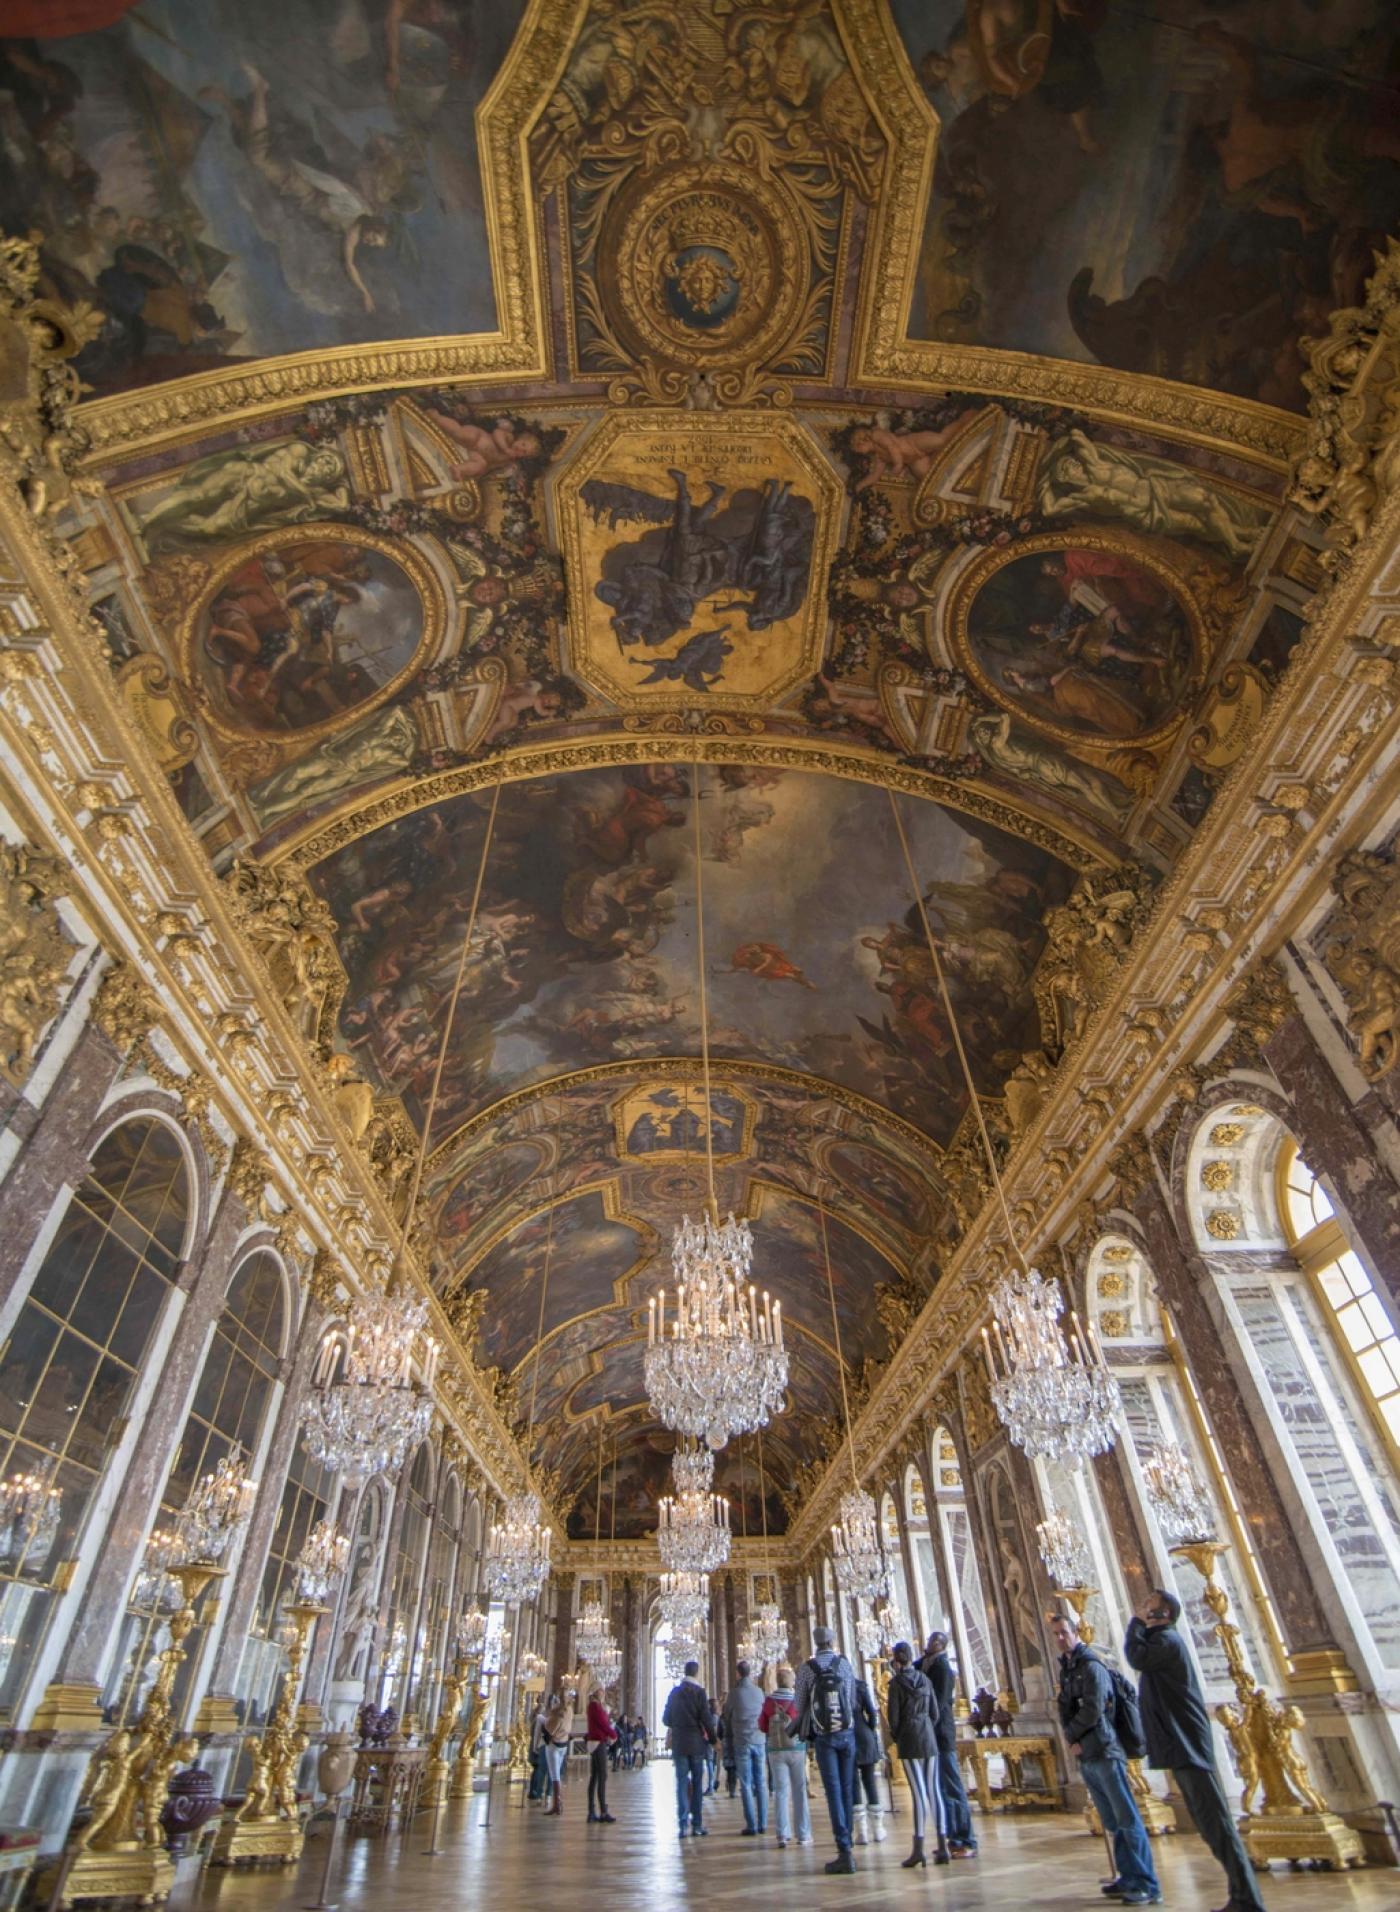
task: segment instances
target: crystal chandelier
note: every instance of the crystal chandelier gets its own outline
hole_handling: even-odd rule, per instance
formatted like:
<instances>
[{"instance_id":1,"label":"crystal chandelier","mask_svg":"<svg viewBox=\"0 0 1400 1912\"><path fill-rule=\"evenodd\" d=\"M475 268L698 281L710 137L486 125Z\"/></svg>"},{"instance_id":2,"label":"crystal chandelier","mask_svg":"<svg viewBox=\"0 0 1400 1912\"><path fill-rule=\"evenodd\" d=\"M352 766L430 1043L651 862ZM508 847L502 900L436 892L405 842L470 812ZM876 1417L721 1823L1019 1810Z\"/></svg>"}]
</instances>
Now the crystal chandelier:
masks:
<instances>
[{"instance_id":1,"label":"crystal chandelier","mask_svg":"<svg viewBox=\"0 0 1400 1912\"><path fill-rule=\"evenodd\" d=\"M147 1539L141 1568L134 1584L131 1599L132 1606L141 1611L156 1612L179 1607L182 1599L180 1588L168 1572L180 1552L181 1540L177 1529L154 1529Z\"/></svg>"},{"instance_id":2,"label":"crystal chandelier","mask_svg":"<svg viewBox=\"0 0 1400 1912\"><path fill-rule=\"evenodd\" d=\"M15 1572L22 1572L31 1556L36 1564L45 1559L57 1538L62 1492L52 1484L52 1473L21 1472L13 1475L0 1486L0 1562L11 1564Z\"/></svg>"},{"instance_id":3,"label":"crystal chandelier","mask_svg":"<svg viewBox=\"0 0 1400 1912\"><path fill-rule=\"evenodd\" d=\"M682 1571L662 1573L658 1609L662 1617L677 1633L689 1636L697 1632L708 1614L710 1603L709 1574Z\"/></svg>"},{"instance_id":4,"label":"crystal chandelier","mask_svg":"<svg viewBox=\"0 0 1400 1912\"><path fill-rule=\"evenodd\" d=\"M596 1666L598 1656L612 1644L612 1636L606 1608L597 1597L587 1600L581 1608L575 1632L575 1643L578 1656L591 1666Z\"/></svg>"},{"instance_id":5,"label":"crystal chandelier","mask_svg":"<svg viewBox=\"0 0 1400 1912\"><path fill-rule=\"evenodd\" d=\"M506 1604L518 1604L535 1599L549 1573L551 1530L543 1523L540 1497L531 1490L509 1497L502 1520L492 1526L485 1567L493 1596Z\"/></svg>"},{"instance_id":6,"label":"crystal chandelier","mask_svg":"<svg viewBox=\"0 0 1400 1912\"><path fill-rule=\"evenodd\" d=\"M759 1602L754 1611L749 1635L753 1658L763 1665L776 1665L784 1659L788 1651L788 1632L779 1607L774 1601Z\"/></svg>"},{"instance_id":7,"label":"crystal chandelier","mask_svg":"<svg viewBox=\"0 0 1400 1912\"><path fill-rule=\"evenodd\" d=\"M879 1657L881 1648L881 1630L877 1620L862 1600L859 1604L855 1630L858 1649L863 1660L873 1661Z\"/></svg>"},{"instance_id":8,"label":"crystal chandelier","mask_svg":"<svg viewBox=\"0 0 1400 1912\"><path fill-rule=\"evenodd\" d=\"M604 1689L614 1687L620 1678L622 1667L621 1652L615 1640L610 1638L596 1658L587 1661L596 1685Z\"/></svg>"},{"instance_id":9,"label":"crystal chandelier","mask_svg":"<svg viewBox=\"0 0 1400 1912\"><path fill-rule=\"evenodd\" d=\"M346 1326L332 1330L323 1343L304 1410L307 1448L317 1461L355 1483L395 1469L427 1435L433 1412L431 1393L437 1362L437 1347L430 1337L426 1343L421 1382L413 1376L413 1353L427 1318L427 1300L402 1291L393 1296L369 1289L352 1304Z\"/></svg>"},{"instance_id":10,"label":"crystal chandelier","mask_svg":"<svg viewBox=\"0 0 1400 1912\"><path fill-rule=\"evenodd\" d=\"M674 1635L664 1646L665 1661L668 1677L677 1681L683 1677L685 1666L692 1661L699 1662L701 1655L698 1639L682 1635Z\"/></svg>"},{"instance_id":11,"label":"crystal chandelier","mask_svg":"<svg viewBox=\"0 0 1400 1912\"><path fill-rule=\"evenodd\" d=\"M1115 1421L1121 1406L1119 1387L1091 1337L1083 1336L1075 1313L1068 1344L1058 1322L1064 1306L1059 1283L1033 1268L1001 1280L991 1296L997 1360L987 1330L983 1329L984 1352L992 1384L992 1398L1011 1439L1032 1458L1057 1459L1066 1454L1075 1462L1111 1448L1116 1436Z\"/></svg>"},{"instance_id":12,"label":"crystal chandelier","mask_svg":"<svg viewBox=\"0 0 1400 1912\"><path fill-rule=\"evenodd\" d=\"M1052 1506L1047 1516L1036 1528L1038 1549L1047 1572L1055 1588L1061 1590L1086 1588L1089 1584L1091 1571L1090 1557L1085 1541L1062 1509Z\"/></svg>"},{"instance_id":13,"label":"crystal chandelier","mask_svg":"<svg viewBox=\"0 0 1400 1912\"><path fill-rule=\"evenodd\" d=\"M241 1445L236 1443L211 1472L201 1477L175 1522L177 1543L169 1564L175 1566L198 1563L217 1565L227 1555L252 1513L258 1484L248 1477L246 1462Z\"/></svg>"},{"instance_id":14,"label":"crystal chandelier","mask_svg":"<svg viewBox=\"0 0 1400 1912\"><path fill-rule=\"evenodd\" d=\"M889 1656L895 1644L902 1640L909 1641L912 1636L912 1628L906 1616L892 1599L887 1598L879 1603L872 1613L866 1611L864 1601L860 1602L856 1627L857 1642L863 1657L868 1660Z\"/></svg>"},{"instance_id":15,"label":"crystal chandelier","mask_svg":"<svg viewBox=\"0 0 1400 1912\"><path fill-rule=\"evenodd\" d=\"M709 1492L713 1477L713 1454L707 1449L678 1450L673 1459L673 1473L677 1494L663 1498L659 1504L658 1547L666 1571L707 1574L721 1567L729 1557L731 1537L728 1499Z\"/></svg>"},{"instance_id":16,"label":"crystal chandelier","mask_svg":"<svg viewBox=\"0 0 1400 1912\"><path fill-rule=\"evenodd\" d=\"M837 1583L843 1593L873 1601L885 1596L889 1586L889 1573L880 1532L875 1502L867 1490L857 1487L843 1494L840 1504L840 1521L831 1527L832 1542Z\"/></svg>"},{"instance_id":17,"label":"crystal chandelier","mask_svg":"<svg viewBox=\"0 0 1400 1912\"><path fill-rule=\"evenodd\" d=\"M1180 1444L1163 1442L1154 1449L1144 1464L1143 1473L1149 1501L1164 1536L1171 1545L1212 1540L1216 1532L1216 1517L1209 1494L1196 1473L1186 1450Z\"/></svg>"},{"instance_id":18,"label":"crystal chandelier","mask_svg":"<svg viewBox=\"0 0 1400 1912\"><path fill-rule=\"evenodd\" d=\"M747 1223L730 1215L721 1226L707 1213L698 1223L685 1216L673 1236L673 1265L677 1292L668 1334L666 1292L663 1288L650 1300L645 1375L648 1399L665 1427L706 1441L712 1449L722 1448L730 1438L765 1424L782 1409L788 1376L781 1307L764 1292L761 1298L749 1280L753 1240Z\"/></svg>"},{"instance_id":19,"label":"crystal chandelier","mask_svg":"<svg viewBox=\"0 0 1400 1912\"><path fill-rule=\"evenodd\" d=\"M318 1605L325 1603L332 1588L344 1573L350 1554L350 1541L330 1519L322 1519L310 1531L297 1558L296 1591L298 1601Z\"/></svg>"}]
</instances>

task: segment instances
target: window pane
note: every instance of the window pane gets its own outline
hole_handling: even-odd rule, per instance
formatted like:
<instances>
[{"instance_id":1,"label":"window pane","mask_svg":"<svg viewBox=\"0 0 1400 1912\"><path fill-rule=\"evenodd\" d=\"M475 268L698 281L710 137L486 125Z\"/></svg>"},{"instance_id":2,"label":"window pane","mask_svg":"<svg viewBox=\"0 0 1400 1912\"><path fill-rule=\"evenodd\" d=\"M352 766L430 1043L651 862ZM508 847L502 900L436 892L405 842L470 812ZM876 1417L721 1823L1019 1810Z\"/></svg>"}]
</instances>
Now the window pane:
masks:
<instances>
[{"instance_id":1,"label":"window pane","mask_svg":"<svg viewBox=\"0 0 1400 1912\"><path fill-rule=\"evenodd\" d=\"M1347 1279L1352 1295L1360 1297L1372 1292L1372 1283L1367 1272L1354 1251L1348 1249L1342 1254L1337 1264Z\"/></svg>"},{"instance_id":2,"label":"window pane","mask_svg":"<svg viewBox=\"0 0 1400 1912\"><path fill-rule=\"evenodd\" d=\"M1379 1349L1372 1347L1358 1357L1358 1366L1374 1397L1388 1393L1392 1383L1392 1377L1388 1361Z\"/></svg>"},{"instance_id":3,"label":"window pane","mask_svg":"<svg viewBox=\"0 0 1400 1912\"><path fill-rule=\"evenodd\" d=\"M1352 1297L1352 1291L1345 1274L1339 1264L1334 1263L1320 1271L1318 1278L1328 1302L1335 1308L1341 1309Z\"/></svg>"},{"instance_id":4,"label":"window pane","mask_svg":"<svg viewBox=\"0 0 1400 1912\"><path fill-rule=\"evenodd\" d=\"M19 1431L38 1389L60 1331L57 1325L27 1301L21 1311L4 1358L0 1363L0 1425L11 1432Z\"/></svg>"},{"instance_id":5,"label":"window pane","mask_svg":"<svg viewBox=\"0 0 1400 1912\"><path fill-rule=\"evenodd\" d=\"M1379 1341L1388 1338L1394 1331L1380 1299L1373 1292L1358 1303L1374 1338Z\"/></svg>"}]
</instances>

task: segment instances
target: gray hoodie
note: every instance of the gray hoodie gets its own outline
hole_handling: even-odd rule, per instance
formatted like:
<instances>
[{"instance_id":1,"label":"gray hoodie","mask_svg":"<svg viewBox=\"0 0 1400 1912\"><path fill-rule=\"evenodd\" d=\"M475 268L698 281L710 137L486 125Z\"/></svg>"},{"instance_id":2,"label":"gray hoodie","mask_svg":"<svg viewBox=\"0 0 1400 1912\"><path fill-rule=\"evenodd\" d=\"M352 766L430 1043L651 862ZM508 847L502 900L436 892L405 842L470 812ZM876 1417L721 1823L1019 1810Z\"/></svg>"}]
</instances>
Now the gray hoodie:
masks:
<instances>
[{"instance_id":1,"label":"gray hoodie","mask_svg":"<svg viewBox=\"0 0 1400 1912\"><path fill-rule=\"evenodd\" d=\"M765 1697L760 1686L749 1676L737 1681L727 1698L724 1710L724 1728L726 1739L736 1752L743 1752L766 1743L758 1728L758 1720Z\"/></svg>"}]
</instances>

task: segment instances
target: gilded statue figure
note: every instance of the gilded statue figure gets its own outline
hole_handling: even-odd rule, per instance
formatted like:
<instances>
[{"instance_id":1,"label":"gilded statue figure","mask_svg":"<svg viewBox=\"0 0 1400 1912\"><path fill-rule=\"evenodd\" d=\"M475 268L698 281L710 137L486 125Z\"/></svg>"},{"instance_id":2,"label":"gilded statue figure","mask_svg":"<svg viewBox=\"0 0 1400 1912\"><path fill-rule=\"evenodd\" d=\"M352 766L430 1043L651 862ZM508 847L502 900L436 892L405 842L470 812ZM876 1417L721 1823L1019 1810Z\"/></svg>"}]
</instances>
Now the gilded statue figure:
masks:
<instances>
[{"instance_id":1,"label":"gilded statue figure","mask_svg":"<svg viewBox=\"0 0 1400 1912\"><path fill-rule=\"evenodd\" d=\"M110 1736L97 1755L88 1792L91 1814L86 1823L73 1836L70 1849L80 1851L91 1847L102 1851L121 1841L123 1828L118 1816L127 1796L131 1767L131 1735L126 1729L119 1729Z\"/></svg>"},{"instance_id":2,"label":"gilded statue figure","mask_svg":"<svg viewBox=\"0 0 1400 1912\"><path fill-rule=\"evenodd\" d=\"M136 521L151 558L167 551L229 543L263 529L316 521L346 509L351 499L342 458L336 449L296 440L217 452L193 462L182 474L171 492Z\"/></svg>"},{"instance_id":3,"label":"gilded statue figure","mask_svg":"<svg viewBox=\"0 0 1400 1912\"><path fill-rule=\"evenodd\" d=\"M251 1735L244 1739L244 1749L250 1757L252 1766L243 1802L237 1810L236 1819L245 1822L275 1816L270 1754L265 1751L262 1737Z\"/></svg>"},{"instance_id":4,"label":"gilded statue figure","mask_svg":"<svg viewBox=\"0 0 1400 1912\"><path fill-rule=\"evenodd\" d=\"M1173 537L1190 537L1219 546L1231 557L1248 557L1273 517L1275 507L1211 483L1188 467L1143 453L1096 443L1076 428L1050 446L1039 477L1037 503L1046 518L1093 517L1118 519L1141 531Z\"/></svg>"}]
</instances>

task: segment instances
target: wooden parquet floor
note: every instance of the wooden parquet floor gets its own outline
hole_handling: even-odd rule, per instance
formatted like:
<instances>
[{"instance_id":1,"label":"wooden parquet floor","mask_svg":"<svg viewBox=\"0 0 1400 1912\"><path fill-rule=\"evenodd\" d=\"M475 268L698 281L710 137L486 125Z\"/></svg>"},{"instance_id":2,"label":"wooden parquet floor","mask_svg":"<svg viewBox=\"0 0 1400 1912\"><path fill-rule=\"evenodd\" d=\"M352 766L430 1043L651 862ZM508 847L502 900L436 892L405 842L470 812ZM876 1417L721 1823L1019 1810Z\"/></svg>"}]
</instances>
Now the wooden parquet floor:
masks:
<instances>
[{"instance_id":1,"label":"wooden parquet floor","mask_svg":"<svg viewBox=\"0 0 1400 1912\"><path fill-rule=\"evenodd\" d=\"M344 1912L426 1912L457 1904L492 1912L628 1912L698 1905L768 1911L782 1903L802 1912L809 1906L938 1908L938 1912L982 1912L986 1908L1030 1907L1039 1912L1104 1905L1105 1849L1069 1814L1024 1814L977 1818L980 1858L925 1872L900 1870L911 1833L907 1816L890 1820L888 1841L858 1851L855 1878L826 1878L821 1867L834 1853L819 1787L811 1803L816 1845L779 1851L771 1828L763 1839L742 1839L739 1801L707 1800L709 1837L681 1842L676 1835L672 1768L664 1759L641 1773L615 1775L609 1790L615 1825L587 1825L584 1772L567 1782L563 1817L549 1820L498 1785L487 1826L484 1795L443 1809L438 1856L427 1857L431 1817L423 1813L407 1836L341 1839L330 1895ZM320 1836L310 1839L300 1868L229 1873L210 1870L176 1887L170 1912L286 1912L315 1902L326 1849ZM1269 1912L1400 1912L1400 1870L1379 1868L1346 1875L1276 1872L1262 1883ZM1178 1835L1153 1842L1166 1904L1180 1912L1207 1912L1225 1902L1224 1880L1197 1837Z\"/></svg>"}]
</instances>

